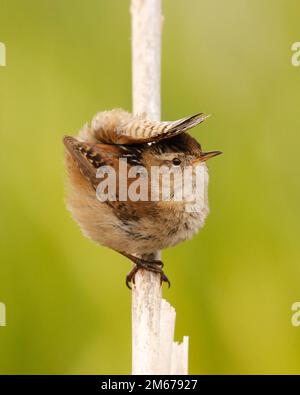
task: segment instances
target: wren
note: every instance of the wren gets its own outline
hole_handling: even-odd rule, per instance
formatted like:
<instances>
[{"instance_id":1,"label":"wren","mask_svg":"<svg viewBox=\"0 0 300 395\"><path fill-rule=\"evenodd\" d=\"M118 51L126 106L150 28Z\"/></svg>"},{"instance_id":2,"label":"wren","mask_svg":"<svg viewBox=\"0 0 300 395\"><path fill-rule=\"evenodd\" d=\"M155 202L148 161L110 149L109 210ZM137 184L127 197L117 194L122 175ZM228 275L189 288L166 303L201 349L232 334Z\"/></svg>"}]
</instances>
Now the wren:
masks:
<instances>
[{"instance_id":1,"label":"wren","mask_svg":"<svg viewBox=\"0 0 300 395\"><path fill-rule=\"evenodd\" d=\"M69 210L85 235L99 244L110 248L129 258L134 264L133 268L126 278L126 283L129 288L137 271L141 269L149 270L160 274L161 280L171 284L162 269L163 265L160 260L155 260L155 252L175 245L190 238L203 227L209 211L207 193L208 179L207 160L220 154L220 151L203 152L201 145L186 132L202 122L208 117L201 113L175 121L167 122L153 122L142 116L135 116L121 109L97 113L90 125L86 125L79 133L78 137L65 136L63 140L66 150L66 165L69 184L67 202ZM150 191L154 183L151 178L146 180L146 199L120 199L119 187L120 183L130 189L137 180L139 171L135 172L135 177L128 177L132 169L144 169L149 175L154 167L184 171L186 167L191 169L189 177L185 177L185 182L195 184L193 175L199 168L202 172L201 196L195 196L201 203L196 210L187 210L191 197L175 198L177 191L173 178L170 182L170 193L168 199L164 199L160 191L154 200ZM100 170L109 168L113 170L117 188L111 199L101 200L97 194L101 179ZM126 161L127 169L125 175L120 173L120 160ZM161 188L163 182L161 176L156 185L156 189Z\"/></svg>"}]
</instances>

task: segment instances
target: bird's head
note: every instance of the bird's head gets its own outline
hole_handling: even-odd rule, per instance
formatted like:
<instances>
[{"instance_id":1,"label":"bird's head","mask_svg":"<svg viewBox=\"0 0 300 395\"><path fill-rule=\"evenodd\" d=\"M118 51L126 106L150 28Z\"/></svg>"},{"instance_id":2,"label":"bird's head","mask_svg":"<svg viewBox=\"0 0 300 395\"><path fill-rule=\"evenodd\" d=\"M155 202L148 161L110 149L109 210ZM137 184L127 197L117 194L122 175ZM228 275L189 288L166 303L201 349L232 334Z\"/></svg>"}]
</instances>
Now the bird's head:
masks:
<instances>
[{"instance_id":1,"label":"bird's head","mask_svg":"<svg viewBox=\"0 0 300 395\"><path fill-rule=\"evenodd\" d=\"M192 166L193 168L204 164L209 159L222 153L221 151L212 151L206 152L202 151L201 145L192 137L186 133L183 133L172 138L160 141L160 142L149 144L144 148L141 162L148 170L152 166L166 166L171 169L181 168L182 171L186 167Z\"/></svg>"}]
</instances>

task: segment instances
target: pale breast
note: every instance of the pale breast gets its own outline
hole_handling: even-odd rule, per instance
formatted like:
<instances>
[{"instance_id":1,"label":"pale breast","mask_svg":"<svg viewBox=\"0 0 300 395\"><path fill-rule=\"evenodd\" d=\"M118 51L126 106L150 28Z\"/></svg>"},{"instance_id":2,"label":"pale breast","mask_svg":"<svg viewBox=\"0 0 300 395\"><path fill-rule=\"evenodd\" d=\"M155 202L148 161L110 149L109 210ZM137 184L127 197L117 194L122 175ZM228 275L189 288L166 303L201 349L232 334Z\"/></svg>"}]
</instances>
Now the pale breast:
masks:
<instances>
[{"instance_id":1,"label":"pale breast","mask_svg":"<svg viewBox=\"0 0 300 395\"><path fill-rule=\"evenodd\" d=\"M191 201L191 196L182 201L159 202L159 215L154 217L148 216L142 218L134 224L130 224L131 230L140 237L134 248L138 248L140 252L160 250L169 247L173 246L192 237L196 233L203 227L207 216L209 212L208 199L208 172L206 166L202 166L203 170L200 181L201 185L198 185L196 200Z\"/></svg>"}]
</instances>

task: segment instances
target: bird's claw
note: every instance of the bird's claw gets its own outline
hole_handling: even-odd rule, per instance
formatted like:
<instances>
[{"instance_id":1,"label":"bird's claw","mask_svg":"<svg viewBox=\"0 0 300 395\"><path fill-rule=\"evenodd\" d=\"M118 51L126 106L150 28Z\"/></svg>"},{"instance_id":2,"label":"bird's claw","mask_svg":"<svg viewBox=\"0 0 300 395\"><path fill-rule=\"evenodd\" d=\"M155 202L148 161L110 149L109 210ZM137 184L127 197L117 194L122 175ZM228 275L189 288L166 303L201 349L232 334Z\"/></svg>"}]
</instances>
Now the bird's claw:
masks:
<instances>
[{"instance_id":1,"label":"bird's claw","mask_svg":"<svg viewBox=\"0 0 300 395\"><path fill-rule=\"evenodd\" d=\"M130 283L136 284L135 283L135 276L138 270L143 269L144 269L151 272L158 273L160 274L161 283L163 282L167 282L169 289L171 284L168 278L165 274L162 269L163 267L163 262L159 261L160 260L151 261L147 261L140 259L136 258L134 262L134 266L131 271L127 274L126 279L126 284L129 289L132 289L130 285Z\"/></svg>"}]
</instances>

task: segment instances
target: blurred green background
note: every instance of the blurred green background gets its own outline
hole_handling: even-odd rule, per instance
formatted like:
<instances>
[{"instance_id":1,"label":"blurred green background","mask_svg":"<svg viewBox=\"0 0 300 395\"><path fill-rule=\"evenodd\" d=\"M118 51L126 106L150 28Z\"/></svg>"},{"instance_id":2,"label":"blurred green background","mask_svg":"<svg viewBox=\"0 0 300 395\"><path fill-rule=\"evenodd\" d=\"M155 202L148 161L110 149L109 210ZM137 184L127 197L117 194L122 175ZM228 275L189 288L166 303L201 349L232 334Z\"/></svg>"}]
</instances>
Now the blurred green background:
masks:
<instances>
[{"instance_id":1,"label":"blurred green background","mask_svg":"<svg viewBox=\"0 0 300 395\"><path fill-rule=\"evenodd\" d=\"M190 336L190 373L300 373L300 329L291 325L291 304L300 299L299 203L300 199L299 167L300 121L299 113L300 91L300 69L291 65L291 44L300 40L299 15L299 0L163 0L164 23L162 78L162 115L164 119L174 119L200 111L214 115L194 132L205 149L221 149L225 155L210 162L210 214L205 228L191 241L164 252L165 269L172 281L171 290L164 289L164 294L177 310L176 340L186 334ZM0 373L116 374L131 373L131 295L124 285L124 277L131 265L125 258L84 238L64 207L63 133L73 134L98 111L118 107L131 108L130 24L129 0L89 0L85 1L57 0L0 0L0 39L7 47L7 67L0 67L1 197L1 226L0 301L7 305L7 327L0 327Z\"/></svg>"}]
</instances>

